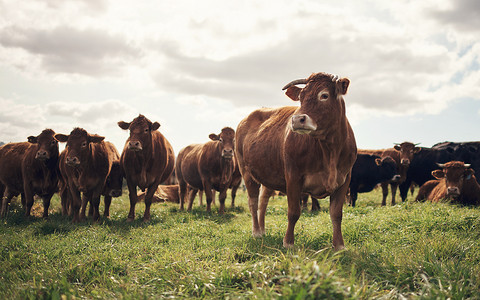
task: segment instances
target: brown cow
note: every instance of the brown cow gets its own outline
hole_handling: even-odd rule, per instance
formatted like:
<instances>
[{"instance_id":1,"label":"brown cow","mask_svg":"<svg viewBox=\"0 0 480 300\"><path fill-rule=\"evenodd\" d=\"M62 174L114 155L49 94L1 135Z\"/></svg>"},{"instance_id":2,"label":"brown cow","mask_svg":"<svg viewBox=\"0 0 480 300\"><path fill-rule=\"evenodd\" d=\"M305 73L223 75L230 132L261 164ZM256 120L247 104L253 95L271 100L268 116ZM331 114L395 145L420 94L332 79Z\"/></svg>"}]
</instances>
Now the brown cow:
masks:
<instances>
[{"instance_id":1,"label":"brown cow","mask_svg":"<svg viewBox=\"0 0 480 300\"><path fill-rule=\"evenodd\" d=\"M58 144L54 137L55 132L50 129L44 129L40 135L28 137L28 142L6 144L0 148L0 195L4 196L2 204L1 215L6 215L9 204L13 196L22 195L22 204L25 210L25 215L29 217L34 200L34 195L42 196L44 209L43 217L48 219L48 210L50 205L50 201L58 186L58 161L59 153Z\"/></svg>"},{"instance_id":2,"label":"brown cow","mask_svg":"<svg viewBox=\"0 0 480 300\"><path fill-rule=\"evenodd\" d=\"M443 199L451 199L453 203L458 203L468 205L480 205L480 186L477 181L474 174L474 170L470 168L470 164L465 164L459 161L451 161L447 163L437 165L443 169L432 171L432 175L438 180L432 180L425 183L420 189L417 197L417 201L427 199L433 202L437 202Z\"/></svg>"},{"instance_id":3,"label":"brown cow","mask_svg":"<svg viewBox=\"0 0 480 300\"><path fill-rule=\"evenodd\" d=\"M104 189L106 180L110 172L112 165L112 158L102 136L89 134L85 129L75 127L69 135L61 134L56 134L55 137L59 142L66 142L65 154L61 155L60 164L63 180L66 180L71 201L71 205L73 212L73 224L85 218L85 212L87 203L91 203L93 207L93 220L96 221L100 218L99 209L100 197ZM81 192L83 195L83 200L81 197ZM82 209L80 213L80 206Z\"/></svg>"},{"instance_id":4,"label":"brown cow","mask_svg":"<svg viewBox=\"0 0 480 300\"><path fill-rule=\"evenodd\" d=\"M415 153L417 153L422 149L419 147L415 147L419 144L414 144L410 142L404 142L400 144L396 143L394 147L392 148L377 150L366 150L360 149L357 153L362 154L377 155L383 158L389 156L394 159L397 166L397 174L401 176L399 180L391 180L385 181L381 183L383 199L382 197L382 206L386 206L386 201L388 194L388 185L390 184L392 196L392 205L395 205L396 192L399 185L405 181L407 174L408 169Z\"/></svg>"},{"instance_id":5,"label":"brown cow","mask_svg":"<svg viewBox=\"0 0 480 300\"><path fill-rule=\"evenodd\" d=\"M131 122L127 123L122 121L118 122L120 128L130 131L130 135L126 142L120 159L129 190L130 208L127 221L133 221L135 218L135 206L137 202L137 186L143 191L147 190L145 198L145 210L143 220L146 221L150 220L150 207L152 202L152 198L159 184L167 180L173 171L175 163L175 158L172 146L164 136L157 130L161 125L157 122L153 123L143 115L140 115Z\"/></svg>"},{"instance_id":6,"label":"brown cow","mask_svg":"<svg viewBox=\"0 0 480 300\"><path fill-rule=\"evenodd\" d=\"M350 182L351 170L356 158L357 149L354 134L345 114L345 104L342 96L347 92L350 80L323 73L312 74L308 79L296 80L286 85L286 95L295 101L300 101L300 107L283 107L274 109L264 108L254 111L238 125L236 137L236 155L248 194L249 206L253 223L253 236L258 237L265 234L264 218L270 195L276 190L286 193L288 201L288 227L282 244L286 247L294 246L294 229L301 212L301 197L304 192L319 198L323 198L330 195L330 215L333 226L333 247L338 250L345 247L341 231L342 209ZM260 194L260 209L258 203L260 186L262 186ZM296 84L306 84L300 89Z\"/></svg>"},{"instance_id":7,"label":"brown cow","mask_svg":"<svg viewBox=\"0 0 480 300\"><path fill-rule=\"evenodd\" d=\"M200 144L190 145L180 150L177 158L176 169L176 173L180 188L180 210L184 210L184 204L187 193L187 184L191 189L187 210L191 211L196 192L200 190L204 191L207 201L207 211L211 212L212 193L212 189L219 191L219 200L220 204L219 211L220 214L224 213L225 207L226 192L230 185L235 167L234 152L234 143L235 131L229 127L224 127L219 135L213 134L209 135L211 141L204 144Z\"/></svg>"},{"instance_id":8,"label":"brown cow","mask_svg":"<svg viewBox=\"0 0 480 300\"><path fill-rule=\"evenodd\" d=\"M157 190L152 198L152 203L163 202L169 202L178 203L180 202L179 191L179 185L158 185ZM141 191L137 193L138 199L139 202L144 201L146 193Z\"/></svg>"},{"instance_id":9,"label":"brown cow","mask_svg":"<svg viewBox=\"0 0 480 300\"><path fill-rule=\"evenodd\" d=\"M238 167L238 163L235 163L235 169L232 175L231 183L230 183L229 187L231 190L231 208L235 207L235 200L237 191L242 181L242 177L240 171ZM199 191L199 199L200 205L203 205L202 201L203 195L203 191ZM212 190L212 204L215 205L215 190Z\"/></svg>"}]
</instances>

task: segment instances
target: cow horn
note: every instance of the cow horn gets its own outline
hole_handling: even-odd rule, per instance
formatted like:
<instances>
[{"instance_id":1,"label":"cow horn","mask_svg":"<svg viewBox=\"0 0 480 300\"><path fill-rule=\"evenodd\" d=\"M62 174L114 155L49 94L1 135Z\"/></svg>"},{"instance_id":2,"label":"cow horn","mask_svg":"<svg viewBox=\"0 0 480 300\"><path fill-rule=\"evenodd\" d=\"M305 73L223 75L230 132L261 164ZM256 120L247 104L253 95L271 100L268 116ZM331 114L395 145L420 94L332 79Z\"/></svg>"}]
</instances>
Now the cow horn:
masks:
<instances>
[{"instance_id":1,"label":"cow horn","mask_svg":"<svg viewBox=\"0 0 480 300\"><path fill-rule=\"evenodd\" d=\"M308 82L307 79L298 79L296 80L295 80L289 83L282 88L282 90L285 90L292 86L300 84L306 84Z\"/></svg>"},{"instance_id":2,"label":"cow horn","mask_svg":"<svg viewBox=\"0 0 480 300\"><path fill-rule=\"evenodd\" d=\"M437 166L441 168L444 168L445 166L445 164L437 163Z\"/></svg>"},{"instance_id":3,"label":"cow horn","mask_svg":"<svg viewBox=\"0 0 480 300\"><path fill-rule=\"evenodd\" d=\"M422 143L415 143L414 146L416 146Z\"/></svg>"},{"instance_id":4,"label":"cow horn","mask_svg":"<svg viewBox=\"0 0 480 300\"><path fill-rule=\"evenodd\" d=\"M465 168L469 168L471 165L472 164L464 164Z\"/></svg>"}]
</instances>

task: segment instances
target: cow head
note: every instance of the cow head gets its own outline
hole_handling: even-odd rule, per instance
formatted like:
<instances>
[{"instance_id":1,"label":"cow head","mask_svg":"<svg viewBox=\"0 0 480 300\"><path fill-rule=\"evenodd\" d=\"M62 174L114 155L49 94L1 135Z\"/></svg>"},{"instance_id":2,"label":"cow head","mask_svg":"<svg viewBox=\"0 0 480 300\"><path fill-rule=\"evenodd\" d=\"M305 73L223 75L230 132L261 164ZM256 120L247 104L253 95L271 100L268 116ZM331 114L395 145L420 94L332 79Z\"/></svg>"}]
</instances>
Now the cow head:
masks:
<instances>
[{"instance_id":1,"label":"cow head","mask_svg":"<svg viewBox=\"0 0 480 300\"><path fill-rule=\"evenodd\" d=\"M92 142L93 143L101 143L104 139L104 137L87 133L87 131L81 128L74 128L70 134L71 135L59 134L55 134L55 139L61 142L66 142L66 164L70 166L80 166L83 162L87 160L87 156L89 155Z\"/></svg>"},{"instance_id":2,"label":"cow head","mask_svg":"<svg viewBox=\"0 0 480 300\"><path fill-rule=\"evenodd\" d=\"M160 124L157 122L152 123L151 121L141 114L130 123L122 121L118 121L118 126L122 129L126 130L130 130L130 135L127 146L128 150L136 151L140 151L144 149L148 145L152 145L152 132L156 130L160 127Z\"/></svg>"},{"instance_id":3,"label":"cow head","mask_svg":"<svg viewBox=\"0 0 480 300\"><path fill-rule=\"evenodd\" d=\"M415 147L419 144L414 144L410 142L404 142L400 144L399 143L395 143L394 149L399 152L400 152L400 161L402 165L408 167L413 158L414 154L419 152L422 149L419 147Z\"/></svg>"},{"instance_id":4,"label":"cow head","mask_svg":"<svg viewBox=\"0 0 480 300\"><path fill-rule=\"evenodd\" d=\"M108 194L113 197L120 197L122 194L123 177L124 177L122 168L119 161L113 161L111 169L106 181L106 186L108 189Z\"/></svg>"},{"instance_id":5,"label":"cow head","mask_svg":"<svg viewBox=\"0 0 480 300\"><path fill-rule=\"evenodd\" d=\"M37 145L37 151L35 155L35 159L43 161L47 160L54 157L58 157L59 153L58 141L55 138L55 132L50 129L44 129L40 135L36 136L28 136L28 142L32 143Z\"/></svg>"},{"instance_id":6,"label":"cow head","mask_svg":"<svg viewBox=\"0 0 480 300\"><path fill-rule=\"evenodd\" d=\"M345 115L345 105L342 96L346 94L350 81L346 78L339 78L333 75L324 73L311 74L310 78L292 81L282 89L286 91L286 95L295 101L300 101L300 107L291 118L291 127L293 131L302 134L321 135L325 135L330 128L336 128L335 124ZM299 84L306 84L303 88L296 87Z\"/></svg>"},{"instance_id":7,"label":"cow head","mask_svg":"<svg viewBox=\"0 0 480 300\"><path fill-rule=\"evenodd\" d=\"M389 180L393 182L397 182L401 179L401 175L397 174L397 169L395 160L391 157L390 156L386 156L382 158L377 158L375 161L380 170L380 176L382 179Z\"/></svg>"},{"instance_id":8,"label":"cow head","mask_svg":"<svg viewBox=\"0 0 480 300\"><path fill-rule=\"evenodd\" d=\"M222 129L221 133L217 135L213 133L209 135L209 138L214 141L218 141L220 145L221 156L225 159L232 159L234 155L234 144L235 132L232 128L228 127L226 127Z\"/></svg>"},{"instance_id":9,"label":"cow head","mask_svg":"<svg viewBox=\"0 0 480 300\"><path fill-rule=\"evenodd\" d=\"M474 170L470 168L470 164L465 164L459 161L453 161L443 164L436 164L443 170L438 170L432 171L432 175L436 178L439 179L445 178L447 196L453 198L457 198L461 194L465 181L471 180L474 174Z\"/></svg>"}]
</instances>

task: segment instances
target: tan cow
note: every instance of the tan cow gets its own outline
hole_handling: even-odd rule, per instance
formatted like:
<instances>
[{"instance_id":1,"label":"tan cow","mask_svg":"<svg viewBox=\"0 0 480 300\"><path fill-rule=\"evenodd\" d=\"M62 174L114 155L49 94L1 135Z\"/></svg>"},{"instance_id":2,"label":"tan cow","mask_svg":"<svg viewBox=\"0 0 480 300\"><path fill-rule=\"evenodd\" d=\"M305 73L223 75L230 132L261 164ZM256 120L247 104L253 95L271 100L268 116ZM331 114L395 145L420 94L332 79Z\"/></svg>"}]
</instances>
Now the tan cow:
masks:
<instances>
[{"instance_id":1,"label":"tan cow","mask_svg":"<svg viewBox=\"0 0 480 300\"><path fill-rule=\"evenodd\" d=\"M342 78L324 73L316 73L308 78L294 81L285 86L287 96L296 101L300 101L300 106L258 109L240 122L237 129L235 149L240 168L248 193L249 206L253 223L253 236L259 237L265 234L264 217L269 198L275 189L286 193L288 201L288 227L282 244L286 247L294 246L294 229L301 212L301 197L304 192L318 198L330 197L330 215L333 226L333 247L338 250L345 247L341 231L342 209L350 180L351 170L356 158L357 149L354 134L345 114L345 105L343 97L346 93L350 82L347 78ZM303 88L297 87L298 84L306 84ZM264 187L260 193L260 186ZM260 208L258 204L260 197Z\"/></svg>"}]
</instances>

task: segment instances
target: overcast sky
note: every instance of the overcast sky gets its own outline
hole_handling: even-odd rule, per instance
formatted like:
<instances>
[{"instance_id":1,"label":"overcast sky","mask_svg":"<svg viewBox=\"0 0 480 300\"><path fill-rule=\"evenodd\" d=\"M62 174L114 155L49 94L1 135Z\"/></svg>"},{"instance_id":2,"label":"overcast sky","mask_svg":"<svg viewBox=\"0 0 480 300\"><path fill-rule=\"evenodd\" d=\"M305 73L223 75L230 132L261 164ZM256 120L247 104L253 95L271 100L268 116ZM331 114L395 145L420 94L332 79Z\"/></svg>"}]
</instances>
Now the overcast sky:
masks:
<instances>
[{"instance_id":1,"label":"overcast sky","mask_svg":"<svg viewBox=\"0 0 480 300\"><path fill-rule=\"evenodd\" d=\"M236 127L238 122L256 108L295 105L280 89L294 79L304 78L315 72L326 72L349 78L351 83L345 99L348 117L354 130L359 148L387 148L395 142L412 141L426 147L442 141L480 141L480 0L373 1L320 1L314 0L290 1L213 1L46 0L0 0L0 141L9 142L26 141L29 135L38 135L45 127L67 135L75 127L83 127L89 132L105 136L121 151L128 134L115 124L121 120L129 122L140 113L161 124L160 130L172 144L176 152L188 144L207 142L209 133L219 133L224 126Z\"/></svg>"}]
</instances>

